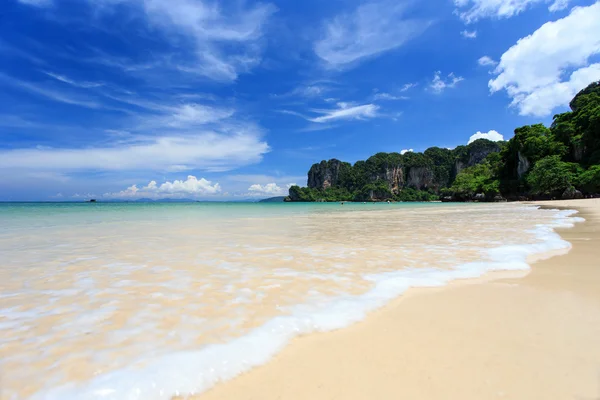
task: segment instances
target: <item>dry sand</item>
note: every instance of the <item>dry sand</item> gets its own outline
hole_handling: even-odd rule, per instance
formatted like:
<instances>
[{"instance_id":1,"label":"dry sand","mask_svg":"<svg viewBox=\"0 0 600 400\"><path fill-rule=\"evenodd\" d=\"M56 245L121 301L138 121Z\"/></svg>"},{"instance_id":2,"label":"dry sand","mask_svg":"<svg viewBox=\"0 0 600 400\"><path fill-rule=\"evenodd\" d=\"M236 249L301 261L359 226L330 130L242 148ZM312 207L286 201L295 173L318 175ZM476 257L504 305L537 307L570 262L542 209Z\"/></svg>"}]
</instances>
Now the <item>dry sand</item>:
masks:
<instances>
[{"instance_id":1,"label":"dry sand","mask_svg":"<svg viewBox=\"0 0 600 400\"><path fill-rule=\"evenodd\" d=\"M549 400L553 399L600 400L600 200L548 202L542 204L578 209L586 222L558 232L574 245L569 254L536 263L526 277L508 278L495 274L477 282L458 282L441 289L413 289L388 306L372 314L364 321L343 330L298 338L267 365L257 368L198 397L203 400L252 399L312 399L456 399L467 400L506 399Z\"/></svg>"}]
</instances>

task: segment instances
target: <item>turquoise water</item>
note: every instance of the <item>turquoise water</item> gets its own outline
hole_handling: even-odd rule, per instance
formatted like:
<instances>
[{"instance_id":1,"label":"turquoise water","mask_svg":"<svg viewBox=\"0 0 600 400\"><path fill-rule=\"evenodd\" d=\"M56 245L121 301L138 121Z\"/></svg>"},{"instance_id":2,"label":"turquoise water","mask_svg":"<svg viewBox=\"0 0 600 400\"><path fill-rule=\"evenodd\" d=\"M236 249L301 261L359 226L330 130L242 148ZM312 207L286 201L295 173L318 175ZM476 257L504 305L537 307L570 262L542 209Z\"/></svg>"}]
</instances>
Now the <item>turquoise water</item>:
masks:
<instances>
[{"instance_id":1,"label":"turquoise water","mask_svg":"<svg viewBox=\"0 0 600 400\"><path fill-rule=\"evenodd\" d=\"M180 203L116 203L104 202L93 203L47 202L24 203L0 202L0 232L7 233L7 229L23 227L27 228L42 227L46 224L81 224L117 221L125 216L129 220L155 220L179 218L191 218L195 220L242 218L275 217L356 211L379 211L387 209L399 210L421 208L433 208L445 206L441 203L420 203L416 202L406 203L343 203L277 203L214 202ZM453 207L468 206L463 203L456 203ZM28 224L23 226L18 224Z\"/></svg>"}]
</instances>

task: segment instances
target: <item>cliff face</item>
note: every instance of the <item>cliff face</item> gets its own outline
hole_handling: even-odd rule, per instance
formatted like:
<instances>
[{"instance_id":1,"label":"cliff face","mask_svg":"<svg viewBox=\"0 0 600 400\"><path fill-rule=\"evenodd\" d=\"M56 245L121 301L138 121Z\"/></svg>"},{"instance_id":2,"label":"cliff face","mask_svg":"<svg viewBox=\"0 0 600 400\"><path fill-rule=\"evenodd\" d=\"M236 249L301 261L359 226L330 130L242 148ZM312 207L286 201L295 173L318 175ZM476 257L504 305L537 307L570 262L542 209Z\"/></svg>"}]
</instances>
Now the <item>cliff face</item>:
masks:
<instances>
[{"instance_id":1,"label":"cliff face","mask_svg":"<svg viewBox=\"0 0 600 400\"><path fill-rule=\"evenodd\" d=\"M373 182L382 181L387 182L390 192L394 194L398 194L405 185L405 174L402 165L386 165L384 170L378 173L370 175L370 181ZM376 198L376 195L372 195L371 198Z\"/></svg>"},{"instance_id":2,"label":"cliff face","mask_svg":"<svg viewBox=\"0 0 600 400\"><path fill-rule=\"evenodd\" d=\"M338 184L341 169L344 163L336 159L332 159L328 161L325 160L318 164L314 164L308 172L308 188L324 189L323 190Z\"/></svg>"},{"instance_id":3,"label":"cliff face","mask_svg":"<svg viewBox=\"0 0 600 400\"><path fill-rule=\"evenodd\" d=\"M432 167L412 167L408 169L408 178L406 186L419 190L435 189L436 186L438 186L434 180L434 175Z\"/></svg>"},{"instance_id":4,"label":"cliff face","mask_svg":"<svg viewBox=\"0 0 600 400\"><path fill-rule=\"evenodd\" d=\"M314 164L308 172L308 188L324 192L314 194L311 201L317 201L321 198L329 198L325 191L330 194L330 198L349 197L362 201L367 200L379 201L394 198L403 198L407 193L426 192L432 195L439 194L442 189L450 186L458 173L464 169L482 162L490 153L500 151L500 145L484 139L480 139L466 146L460 146L453 150L438 148L432 148L423 153L378 153L364 161L358 161L353 165L334 159ZM295 189L290 191L289 199L294 202L303 197L303 193Z\"/></svg>"},{"instance_id":5,"label":"cliff face","mask_svg":"<svg viewBox=\"0 0 600 400\"><path fill-rule=\"evenodd\" d=\"M469 156L467 164L467 168L481 163L489 154L501 151L500 150L500 145L495 142L490 142L486 146L474 147L469 150Z\"/></svg>"},{"instance_id":6,"label":"cliff face","mask_svg":"<svg viewBox=\"0 0 600 400\"><path fill-rule=\"evenodd\" d=\"M518 155L517 174L520 179L527 171L528 171L530 167L530 163L527 157L523 155L519 150L517 154Z\"/></svg>"},{"instance_id":7,"label":"cliff face","mask_svg":"<svg viewBox=\"0 0 600 400\"><path fill-rule=\"evenodd\" d=\"M466 168L474 166L480 163L491 153L499 152L501 149L498 143L483 139L479 139L466 146L460 146L455 149L457 156L454 163L453 178Z\"/></svg>"}]
</instances>

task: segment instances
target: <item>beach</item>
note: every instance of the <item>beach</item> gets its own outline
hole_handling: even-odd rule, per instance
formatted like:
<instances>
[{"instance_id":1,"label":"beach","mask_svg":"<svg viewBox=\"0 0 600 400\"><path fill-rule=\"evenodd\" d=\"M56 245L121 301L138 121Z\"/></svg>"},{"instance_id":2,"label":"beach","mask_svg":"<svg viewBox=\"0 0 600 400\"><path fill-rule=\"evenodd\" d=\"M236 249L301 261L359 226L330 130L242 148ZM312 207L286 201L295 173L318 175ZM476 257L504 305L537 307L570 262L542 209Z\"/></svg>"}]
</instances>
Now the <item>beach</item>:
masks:
<instances>
[{"instance_id":1,"label":"beach","mask_svg":"<svg viewBox=\"0 0 600 400\"><path fill-rule=\"evenodd\" d=\"M148 204L0 204L0 343L1 399L160 399L181 398L219 399L448 398L593 398L598 383L600 320L595 254L598 243L598 200L557 203L561 210L527 204L452 204L428 203L364 204Z\"/></svg>"},{"instance_id":2,"label":"beach","mask_svg":"<svg viewBox=\"0 0 600 400\"><path fill-rule=\"evenodd\" d=\"M297 338L270 362L209 391L199 399L451 399L564 399L591 400L600 398L600 263L598 259L600 240L600 199L538 203L544 207L575 208L586 221L570 229L557 229L561 236L574 245L569 253L536 262L527 276L509 277L502 273L490 273L481 279L452 282L447 287L411 289L386 307L374 312L363 321L342 330Z\"/></svg>"}]
</instances>

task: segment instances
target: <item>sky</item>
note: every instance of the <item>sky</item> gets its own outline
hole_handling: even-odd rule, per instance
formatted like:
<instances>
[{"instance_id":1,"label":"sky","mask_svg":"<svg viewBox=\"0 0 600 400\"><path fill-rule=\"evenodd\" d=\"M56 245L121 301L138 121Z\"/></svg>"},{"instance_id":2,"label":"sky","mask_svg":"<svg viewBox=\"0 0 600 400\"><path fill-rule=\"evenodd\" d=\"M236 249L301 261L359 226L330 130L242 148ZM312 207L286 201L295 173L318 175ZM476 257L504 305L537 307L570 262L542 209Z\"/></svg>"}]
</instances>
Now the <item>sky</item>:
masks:
<instances>
[{"instance_id":1,"label":"sky","mask_svg":"<svg viewBox=\"0 0 600 400\"><path fill-rule=\"evenodd\" d=\"M510 140L516 127L536 123L551 124L553 115L568 110L568 102L576 93L600 76L600 2L577 0L302 0L257 1L243 0L2 0L0 7L0 201L69 201L90 199L189 198L205 200L255 199L286 194L290 184L306 185L306 173L313 163L332 158L355 163L378 152L422 151L433 146L452 148L481 137L497 140Z\"/></svg>"}]
</instances>

